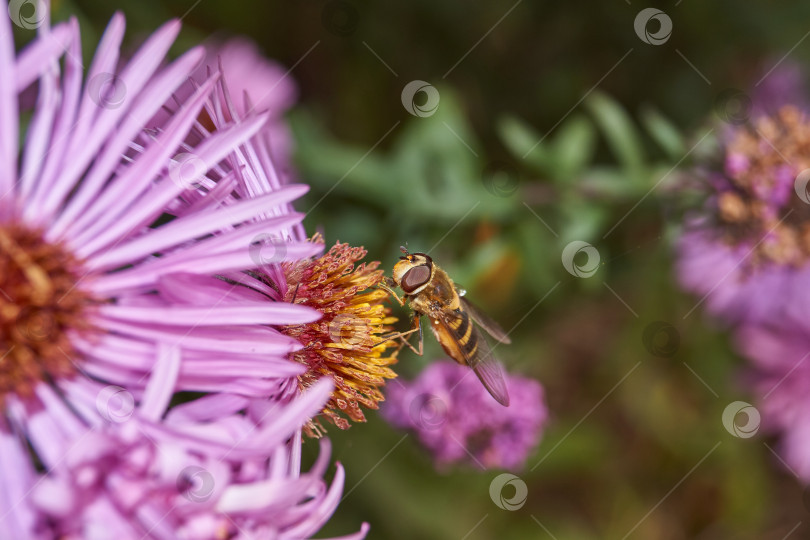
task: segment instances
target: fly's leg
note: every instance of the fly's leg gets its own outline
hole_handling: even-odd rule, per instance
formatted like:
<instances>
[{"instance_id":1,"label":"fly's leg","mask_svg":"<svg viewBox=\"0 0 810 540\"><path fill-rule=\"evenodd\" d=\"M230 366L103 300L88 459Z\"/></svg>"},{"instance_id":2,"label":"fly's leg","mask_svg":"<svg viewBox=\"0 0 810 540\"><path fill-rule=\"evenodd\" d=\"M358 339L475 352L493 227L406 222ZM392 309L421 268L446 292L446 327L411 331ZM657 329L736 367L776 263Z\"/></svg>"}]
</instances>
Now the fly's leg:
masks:
<instances>
[{"instance_id":1,"label":"fly's leg","mask_svg":"<svg viewBox=\"0 0 810 540\"><path fill-rule=\"evenodd\" d=\"M423 353L423 335L420 315L414 314L411 321L411 327L408 331L395 333L389 336L385 336L384 340L377 343L376 346L391 340L397 339L401 342L398 350L401 350L402 346L406 345L417 354L421 356ZM418 331L419 343L418 349L409 343L409 339L405 339L405 337Z\"/></svg>"},{"instance_id":2,"label":"fly's leg","mask_svg":"<svg viewBox=\"0 0 810 540\"><path fill-rule=\"evenodd\" d=\"M405 306L405 299L399 297L399 295L394 291L393 287L395 286L393 281L391 278L385 277L383 281L376 286L385 291L390 295L398 302L400 306Z\"/></svg>"}]
</instances>

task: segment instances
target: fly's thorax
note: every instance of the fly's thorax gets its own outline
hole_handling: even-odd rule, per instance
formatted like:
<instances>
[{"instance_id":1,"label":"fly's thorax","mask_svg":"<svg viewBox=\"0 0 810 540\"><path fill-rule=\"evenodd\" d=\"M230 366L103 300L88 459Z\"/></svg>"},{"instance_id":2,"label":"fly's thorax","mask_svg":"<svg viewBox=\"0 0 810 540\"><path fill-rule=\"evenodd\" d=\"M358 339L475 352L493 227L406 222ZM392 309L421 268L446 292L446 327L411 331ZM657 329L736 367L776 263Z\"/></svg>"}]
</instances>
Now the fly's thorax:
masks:
<instances>
[{"instance_id":1,"label":"fly's thorax","mask_svg":"<svg viewBox=\"0 0 810 540\"><path fill-rule=\"evenodd\" d=\"M437 267L434 272L433 278L429 286L431 295L435 301L440 302L444 308L454 310L459 308L459 298L453 281L445 271Z\"/></svg>"},{"instance_id":2,"label":"fly's thorax","mask_svg":"<svg viewBox=\"0 0 810 540\"><path fill-rule=\"evenodd\" d=\"M453 282L445 272L439 268L434 267L432 279L427 283L417 292L408 296L410 307L420 313L435 316L440 316L443 312L457 310L460 306L460 302L454 286Z\"/></svg>"}]
</instances>

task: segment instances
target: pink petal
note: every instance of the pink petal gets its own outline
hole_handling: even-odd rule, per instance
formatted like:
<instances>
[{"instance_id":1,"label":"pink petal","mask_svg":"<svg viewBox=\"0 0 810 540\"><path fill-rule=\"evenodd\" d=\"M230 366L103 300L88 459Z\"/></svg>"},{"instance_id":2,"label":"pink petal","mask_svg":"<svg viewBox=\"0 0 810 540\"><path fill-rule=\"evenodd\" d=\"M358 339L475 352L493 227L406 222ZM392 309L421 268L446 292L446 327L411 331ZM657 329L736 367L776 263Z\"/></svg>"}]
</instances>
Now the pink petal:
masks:
<instances>
[{"instance_id":1,"label":"pink petal","mask_svg":"<svg viewBox=\"0 0 810 540\"><path fill-rule=\"evenodd\" d=\"M244 305L228 306L183 307L169 306L146 307L105 305L98 307L99 316L120 320L145 323L149 322L162 321L170 325L208 326L250 324L303 324L320 319L320 314L317 310L301 306L282 303L258 303L251 305L245 303Z\"/></svg>"},{"instance_id":2,"label":"pink petal","mask_svg":"<svg viewBox=\"0 0 810 540\"><path fill-rule=\"evenodd\" d=\"M4 196L15 187L17 175L16 170L19 132L18 119L14 44L10 18L4 12L0 17L0 72L2 76L0 80L0 196Z\"/></svg>"},{"instance_id":3,"label":"pink petal","mask_svg":"<svg viewBox=\"0 0 810 540\"><path fill-rule=\"evenodd\" d=\"M215 78L205 82L174 117L166 127L166 131L159 135L134 163L130 166L100 195L92 200L92 203L76 221L69 225L70 243L82 248L98 232L108 227L110 221L118 219L124 208L132 203L139 194L151 187L151 180L165 164L185 137L190 126L195 120L199 110L215 83ZM127 197L122 199L120 192L111 190L116 185L130 187Z\"/></svg>"},{"instance_id":4,"label":"pink petal","mask_svg":"<svg viewBox=\"0 0 810 540\"><path fill-rule=\"evenodd\" d=\"M168 406L175 390L175 386L181 366L180 347L160 344L158 348L158 358L147 385L140 406L139 411L142 417L148 420L156 421L160 419Z\"/></svg>"},{"instance_id":5,"label":"pink petal","mask_svg":"<svg viewBox=\"0 0 810 540\"><path fill-rule=\"evenodd\" d=\"M44 157L44 163L36 179L32 183L34 189L26 196L29 202L37 200L37 194L47 189L50 181L57 177L62 166L66 151L72 139L76 125L75 119L82 86L83 67L81 63L81 42L78 23L74 17L68 22L74 35L68 46L69 49L64 59L65 69L60 108L51 132L48 150ZM28 210L31 205L27 205L23 212L27 218L35 223L42 223L47 221L44 215Z\"/></svg>"},{"instance_id":6,"label":"pink petal","mask_svg":"<svg viewBox=\"0 0 810 540\"><path fill-rule=\"evenodd\" d=\"M108 319L99 321L99 326L110 331L153 341L163 341L182 345L184 349L195 349L204 351L219 352L266 354L284 354L298 350L303 346L299 342L280 333L274 329L261 327L253 328L228 327L224 328L199 328L185 329L181 332L174 328L166 326L142 325Z\"/></svg>"},{"instance_id":7,"label":"pink petal","mask_svg":"<svg viewBox=\"0 0 810 540\"><path fill-rule=\"evenodd\" d=\"M290 186L279 191L256 198L242 201L216 211L198 214L170 223L121 246L107 251L87 262L88 269L122 265L189 240L211 234L232 225L237 225L254 217L263 210L295 199L306 192L306 187ZM292 214L270 221L267 225L271 228L284 228L303 219L303 214Z\"/></svg>"},{"instance_id":8,"label":"pink petal","mask_svg":"<svg viewBox=\"0 0 810 540\"><path fill-rule=\"evenodd\" d=\"M21 439L8 429L4 421L0 418L0 468L3 472L0 482L0 538L34 538L34 529L36 517L28 499L29 490L34 484L34 476L28 452Z\"/></svg>"},{"instance_id":9,"label":"pink petal","mask_svg":"<svg viewBox=\"0 0 810 540\"><path fill-rule=\"evenodd\" d=\"M82 181L79 190L70 200L49 232L49 239L57 239L65 228L76 219L99 193L120 162L120 156L124 154L133 138L142 130L143 119L151 117L158 108L168 100L174 90L187 79L188 74L199 61L204 53L199 47L186 53L159 74L144 90L138 98L132 110L124 120L91 169Z\"/></svg>"},{"instance_id":10,"label":"pink petal","mask_svg":"<svg viewBox=\"0 0 810 540\"><path fill-rule=\"evenodd\" d=\"M27 198L35 185L46 155L49 150L49 145L51 138L51 131L59 102L59 97L56 90L59 78L57 65L53 65L41 75L38 96L38 100L24 146L21 175L18 186L19 193L21 198Z\"/></svg>"},{"instance_id":11,"label":"pink petal","mask_svg":"<svg viewBox=\"0 0 810 540\"><path fill-rule=\"evenodd\" d=\"M51 186L59 179L59 183L67 187L61 187L59 191L59 200L65 189L73 187L79 174L86 166L87 162L78 159L77 145L86 145L89 139L88 128L99 108L88 92L84 92L81 105L76 116L76 122L71 124L68 154L72 159L67 162L68 170L54 166L44 169L49 174L44 174L40 180L36 196L29 200L30 206L43 207L44 199L48 197ZM125 22L122 14L116 13L110 21L100 43L88 73L88 81L93 80L96 76L106 73L113 73L118 59L118 54L125 27ZM88 161L97 147L87 155ZM96 140L100 144L106 134ZM79 38L73 41L78 42Z\"/></svg>"},{"instance_id":12,"label":"pink petal","mask_svg":"<svg viewBox=\"0 0 810 540\"><path fill-rule=\"evenodd\" d=\"M177 175L181 165L177 165L144 197L121 214L110 212L100 221L106 228L76 251L80 257L88 257L116 240L120 241L124 237L155 219L166 205L188 187L181 182L175 182L172 178ZM215 133L204 141L195 150L195 157L205 164L217 163L227 155L233 147L246 141L264 124L266 118L254 118L226 130ZM177 137L177 143L167 145L169 150L163 149L156 165L160 168L182 137ZM144 153L138 161L139 164L146 161ZM168 132L163 135L176 134ZM147 173L146 178L152 178Z\"/></svg>"},{"instance_id":13,"label":"pink petal","mask_svg":"<svg viewBox=\"0 0 810 540\"><path fill-rule=\"evenodd\" d=\"M73 22L68 23L62 23L52 27L49 33L32 42L17 55L16 66L16 89L18 93L23 91L41 75L43 68L49 66L63 55L77 36Z\"/></svg>"},{"instance_id":14,"label":"pink petal","mask_svg":"<svg viewBox=\"0 0 810 540\"><path fill-rule=\"evenodd\" d=\"M345 477L345 472L341 464L337 461L335 476L327 494L320 502L315 510L308 513L306 520L299 525L286 530L284 535L288 538L308 538L313 534L318 531L334 512L339 504Z\"/></svg>"},{"instance_id":15,"label":"pink petal","mask_svg":"<svg viewBox=\"0 0 810 540\"><path fill-rule=\"evenodd\" d=\"M86 285L99 295L107 295L117 291L133 288L156 282L162 275L174 273L222 274L232 271L239 271L260 266L255 259L255 254L250 251L247 241L239 251L215 253L209 255L191 256L189 250L164 257L154 264L144 265L99 277ZM278 262L299 260L313 256L322 250L321 244L306 243L286 244L284 257Z\"/></svg>"}]
</instances>

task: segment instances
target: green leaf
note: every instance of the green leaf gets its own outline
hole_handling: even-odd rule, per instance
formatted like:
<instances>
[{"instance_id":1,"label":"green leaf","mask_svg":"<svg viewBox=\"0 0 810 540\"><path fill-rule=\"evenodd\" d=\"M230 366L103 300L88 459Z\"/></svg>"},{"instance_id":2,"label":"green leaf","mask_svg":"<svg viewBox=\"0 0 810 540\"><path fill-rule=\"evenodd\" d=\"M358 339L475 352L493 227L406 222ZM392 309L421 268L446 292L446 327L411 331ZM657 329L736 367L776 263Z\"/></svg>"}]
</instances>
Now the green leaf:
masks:
<instances>
[{"instance_id":1,"label":"green leaf","mask_svg":"<svg viewBox=\"0 0 810 540\"><path fill-rule=\"evenodd\" d=\"M641 110L640 117L642 123L650 135L666 153L669 158L676 160L680 159L686 151L686 148L683 137L676 126L656 109L652 107L645 107Z\"/></svg>"},{"instance_id":2,"label":"green leaf","mask_svg":"<svg viewBox=\"0 0 810 540\"><path fill-rule=\"evenodd\" d=\"M636 180L640 180L644 164L644 154L642 144L638 132L631 119L623 107L611 98L603 94L596 92L585 102L603 133L616 158L620 163Z\"/></svg>"},{"instance_id":3,"label":"green leaf","mask_svg":"<svg viewBox=\"0 0 810 540\"><path fill-rule=\"evenodd\" d=\"M567 199L562 206L562 218L565 224L560 231L560 240L563 246L571 241L578 240L587 241L592 243L601 240L605 221L609 214L609 209L589 203L580 199Z\"/></svg>"},{"instance_id":4,"label":"green leaf","mask_svg":"<svg viewBox=\"0 0 810 540\"><path fill-rule=\"evenodd\" d=\"M558 182L569 182L577 178L581 172L591 159L595 150L596 132L593 123L583 115L576 115L562 125L554 139L552 153L554 157L555 167L553 179Z\"/></svg>"},{"instance_id":5,"label":"green leaf","mask_svg":"<svg viewBox=\"0 0 810 540\"><path fill-rule=\"evenodd\" d=\"M553 165L552 154L547 145L540 141L544 138L522 120L511 116L507 116L499 121L497 128L502 141L515 157L525 161L530 165L546 173L550 171Z\"/></svg>"},{"instance_id":6,"label":"green leaf","mask_svg":"<svg viewBox=\"0 0 810 540\"><path fill-rule=\"evenodd\" d=\"M625 173L615 167L593 167L584 172L577 184L580 193L587 199L593 199L619 201L637 197L643 194L648 188L630 180Z\"/></svg>"}]
</instances>

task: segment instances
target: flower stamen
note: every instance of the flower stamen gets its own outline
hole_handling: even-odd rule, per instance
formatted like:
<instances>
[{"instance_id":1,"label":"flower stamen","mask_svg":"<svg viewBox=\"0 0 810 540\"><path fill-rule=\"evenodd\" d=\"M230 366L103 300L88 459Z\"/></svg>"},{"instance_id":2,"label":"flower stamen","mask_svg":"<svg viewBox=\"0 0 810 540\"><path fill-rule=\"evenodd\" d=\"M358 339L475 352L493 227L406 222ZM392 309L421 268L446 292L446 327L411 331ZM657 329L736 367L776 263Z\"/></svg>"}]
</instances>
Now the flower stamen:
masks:
<instances>
[{"instance_id":1,"label":"flower stamen","mask_svg":"<svg viewBox=\"0 0 810 540\"><path fill-rule=\"evenodd\" d=\"M86 318L87 307L92 303L89 295L77 288L80 265L76 259L61 246L44 241L42 233L16 224L0 225L0 411L8 394L14 394L22 398L32 397L36 384L46 379L72 375L76 370L71 360L77 356L68 335L71 332L84 332L91 328Z\"/></svg>"},{"instance_id":2,"label":"flower stamen","mask_svg":"<svg viewBox=\"0 0 810 540\"><path fill-rule=\"evenodd\" d=\"M384 397L380 389L387 379L395 378L396 374L389 366L395 363L397 346L393 341L382 341L381 336L391 330L396 318L390 316L390 309L384 303L388 296L386 292L375 287L383 280L383 270L377 270L379 262L355 264L366 256L366 250L338 243L319 259L284 264L284 271L287 281L285 301L312 307L322 312L322 318L314 323L284 326L281 331L301 342L306 348L291 354L294 360L307 366L307 372L299 377L299 385L303 390L322 377L330 377L335 383L333 394L321 414L341 429L349 429L350 423L341 413L356 422L366 422L361 406L376 410ZM309 436L320 437L324 428L315 418L304 428ZM393 354L387 354L388 349L394 349Z\"/></svg>"},{"instance_id":3,"label":"flower stamen","mask_svg":"<svg viewBox=\"0 0 810 540\"><path fill-rule=\"evenodd\" d=\"M796 175L810 167L810 119L795 107L785 106L774 115L760 117L749 126L736 130L728 145L724 174L718 185L718 192L715 200L717 220L722 227L725 243L751 249L750 265L771 263L801 266L810 258L810 206L794 194Z\"/></svg>"}]
</instances>

